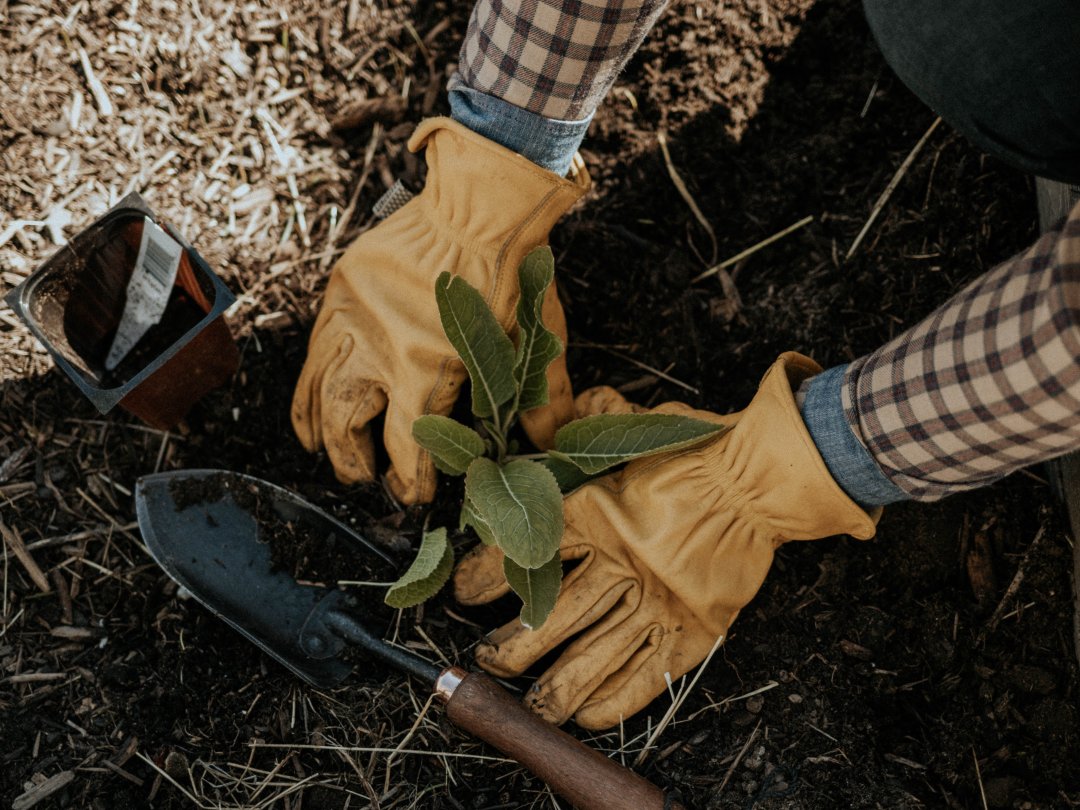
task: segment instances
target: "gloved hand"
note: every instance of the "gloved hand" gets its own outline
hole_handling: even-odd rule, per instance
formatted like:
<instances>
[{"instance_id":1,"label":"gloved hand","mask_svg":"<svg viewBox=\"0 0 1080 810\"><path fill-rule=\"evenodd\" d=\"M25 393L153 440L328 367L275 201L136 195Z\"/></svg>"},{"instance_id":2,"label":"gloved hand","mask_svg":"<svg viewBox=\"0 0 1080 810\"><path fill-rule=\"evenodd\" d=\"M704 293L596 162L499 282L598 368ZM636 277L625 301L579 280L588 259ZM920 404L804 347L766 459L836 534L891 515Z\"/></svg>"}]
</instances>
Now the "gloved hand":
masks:
<instances>
[{"instance_id":1,"label":"gloved hand","mask_svg":"<svg viewBox=\"0 0 1080 810\"><path fill-rule=\"evenodd\" d=\"M443 331L435 298L435 280L444 270L461 276L483 294L501 324L509 333L515 325L519 264L530 250L544 243L553 224L591 185L583 168L571 179L563 179L445 117L423 121L408 143L410 151L425 149L428 171L424 189L411 201L354 242L335 266L310 340L307 359L293 397L292 422L301 442L311 453L325 446L338 479L345 483L374 480L374 450L368 423L386 408L384 440L392 464L387 477L393 493L406 504L431 501L435 485L435 470L429 455L416 444L411 433L413 421L423 414L449 414L467 374ZM563 356L548 368L549 405L527 412L521 420L532 442L544 449L550 446L555 430L574 415L571 389ZM542 306L545 325L566 343L565 318L553 284Z\"/></svg>"},{"instance_id":2,"label":"gloved hand","mask_svg":"<svg viewBox=\"0 0 1080 810\"><path fill-rule=\"evenodd\" d=\"M821 371L810 359L787 352L770 368L745 411L723 417L673 404L656 410L683 413L733 426L716 439L689 450L644 458L573 493L565 499L565 533L559 550L564 560L581 560L564 580L554 611L539 629L529 630L516 620L493 632L475 654L482 668L501 676L519 675L546 653L573 636L578 636L530 690L525 701L551 722L561 723L572 716L585 729L604 729L639 711L666 689L665 673L675 680L701 662L762 584L778 546L788 541L816 539L846 533L863 540L874 536L876 519L850 500L831 478L802 421L792 393L804 379ZM454 580L456 597L465 604L484 604L507 592L499 550L483 546L460 562ZM608 398L607 409L621 409Z\"/></svg>"}]
</instances>

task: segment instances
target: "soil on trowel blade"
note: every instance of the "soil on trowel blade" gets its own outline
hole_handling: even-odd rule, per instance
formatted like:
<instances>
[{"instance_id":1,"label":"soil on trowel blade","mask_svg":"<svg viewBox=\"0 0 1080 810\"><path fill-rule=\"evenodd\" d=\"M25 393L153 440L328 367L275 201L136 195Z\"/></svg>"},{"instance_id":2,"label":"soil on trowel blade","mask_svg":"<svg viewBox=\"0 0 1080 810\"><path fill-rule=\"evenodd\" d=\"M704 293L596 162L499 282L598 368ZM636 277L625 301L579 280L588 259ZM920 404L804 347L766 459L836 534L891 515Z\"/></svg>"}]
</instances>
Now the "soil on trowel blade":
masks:
<instances>
[{"instance_id":1,"label":"soil on trowel blade","mask_svg":"<svg viewBox=\"0 0 1080 810\"><path fill-rule=\"evenodd\" d=\"M334 587L338 581L364 580L374 582L391 582L396 578L394 565L364 545L363 541L344 532L327 532L324 526L300 520L286 520L275 507L274 493L249 480L225 474L214 474L202 477L180 477L170 482L170 491L177 511L231 497L238 507L253 516L257 527L258 541L270 545L272 570L285 572L300 582Z\"/></svg>"}]
</instances>

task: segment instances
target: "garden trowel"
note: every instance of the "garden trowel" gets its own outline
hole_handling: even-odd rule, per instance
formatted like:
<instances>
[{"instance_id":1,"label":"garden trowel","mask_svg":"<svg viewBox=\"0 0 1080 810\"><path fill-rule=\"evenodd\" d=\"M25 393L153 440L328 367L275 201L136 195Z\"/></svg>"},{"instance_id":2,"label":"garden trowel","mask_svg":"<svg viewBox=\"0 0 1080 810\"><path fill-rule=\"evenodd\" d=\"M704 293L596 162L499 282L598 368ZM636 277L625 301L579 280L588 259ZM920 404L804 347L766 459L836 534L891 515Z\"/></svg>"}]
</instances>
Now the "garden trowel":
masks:
<instances>
[{"instance_id":1,"label":"garden trowel","mask_svg":"<svg viewBox=\"0 0 1080 810\"><path fill-rule=\"evenodd\" d=\"M348 644L359 645L374 657L429 684L455 724L509 755L582 810L682 808L654 785L533 714L486 675L453 667L441 668L404 649L387 644L365 628L359 600L345 592L301 583L275 565L271 547L292 532L352 547L388 565L391 559L338 521L291 492L251 476L219 470L187 470L148 475L139 480L135 496L139 526L149 552L168 575L206 607L306 681L324 687L341 683L352 670L340 657Z\"/></svg>"}]
</instances>

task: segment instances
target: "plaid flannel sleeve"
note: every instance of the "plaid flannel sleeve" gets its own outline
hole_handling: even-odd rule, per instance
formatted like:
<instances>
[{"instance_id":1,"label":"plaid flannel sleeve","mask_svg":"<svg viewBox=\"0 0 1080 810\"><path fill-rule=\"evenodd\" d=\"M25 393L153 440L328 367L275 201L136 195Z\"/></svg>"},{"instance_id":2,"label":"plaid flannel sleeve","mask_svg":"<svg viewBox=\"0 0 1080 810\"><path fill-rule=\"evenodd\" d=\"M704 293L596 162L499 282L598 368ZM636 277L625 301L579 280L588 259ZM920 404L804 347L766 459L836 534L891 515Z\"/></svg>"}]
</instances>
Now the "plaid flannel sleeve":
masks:
<instances>
[{"instance_id":1,"label":"plaid flannel sleeve","mask_svg":"<svg viewBox=\"0 0 1080 810\"><path fill-rule=\"evenodd\" d=\"M1043 235L1032 247L986 273L919 324L848 367L842 387L842 405L851 428L893 483L917 500L935 500L954 492L978 487L1025 466L1080 448L1080 203L1059 226Z\"/></svg>"},{"instance_id":2,"label":"plaid flannel sleeve","mask_svg":"<svg viewBox=\"0 0 1080 810\"><path fill-rule=\"evenodd\" d=\"M566 121L586 119L593 113L664 8L668 0L572 0L564 3L553 0L477 0L471 15L467 33L461 49L458 72L451 80L451 90L459 82L470 88L501 99L545 118Z\"/></svg>"}]
</instances>

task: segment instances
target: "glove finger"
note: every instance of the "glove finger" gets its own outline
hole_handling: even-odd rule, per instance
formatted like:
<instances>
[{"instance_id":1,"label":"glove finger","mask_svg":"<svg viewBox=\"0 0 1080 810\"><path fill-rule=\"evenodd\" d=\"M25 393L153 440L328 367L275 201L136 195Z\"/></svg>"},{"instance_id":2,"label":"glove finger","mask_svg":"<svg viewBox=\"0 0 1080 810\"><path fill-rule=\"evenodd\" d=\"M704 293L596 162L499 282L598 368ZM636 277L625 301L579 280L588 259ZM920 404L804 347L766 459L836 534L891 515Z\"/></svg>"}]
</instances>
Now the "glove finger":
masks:
<instances>
[{"instance_id":1,"label":"glove finger","mask_svg":"<svg viewBox=\"0 0 1080 810\"><path fill-rule=\"evenodd\" d=\"M603 617L618 603L633 584L618 572L604 573L593 557L583 561L565 579L554 609L542 626L534 629L526 628L518 618L490 633L488 642L477 646L476 662L487 671L500 676L519 675L540 658L573 636L586 630ZM567 548L569 554L575 553L574 548Z\"/></svg>"},{"instance_id":2,"label":"glove finger","mask_svg":"<svg viewBox=\"0 0 1080 810\"><path fill-rule=\"evenodd\" d=\"M379 384L360 375L351 362L353 342L351 337L346 337L337 359L324 373L319 390L322 439L338 480L346 484L375 480L375 454L368 423L386 407L387 397Z\"/></svg>"},{"instance_id":3,"label":"glove finger","mask_svg":"<svg viewBox=\"0 0 1080 810\"><path fill-rule=\"evenodd\" d=\"M453 581L455 598L461 604L473 606L487 604L509 593L511 589L505 577L503 562L505 556L500 547L481 545L475 547L462 558L455 568ZM560 558L563 562L582 558L587 555L586 546L570 546L565 548L560 548Z\"/></svg>"},{"instance_id":4,"label":"glove finger","mask_svg":"<svg viewBox=\"0 0 1080 810\"><path fill-rule=\"evenodd\" d=\"M528 411L521 415L520 421L531 442L542 451L553 447L555 431L575 418L574 402L571 383L568 375L566 361L567 329L565 315L557 293L556 285L553 281L546 291L541 312L542 320L546 327L558 337L564 349L547 368L548 404Z\"/></svg>"},{"instance_id":5,"label":"glove finger","mask_svg":"<svg viewBox=\"0 0 1080 810\"><path fill-rule=\"evenodd\" d=\"M668 689L666 675L674 681L683 676L705 659L715 640L700 635L688 643L682 631L655 629L633 653L619 670L615 671L582 702L574 715L575 722L583 728L597 730L609 728L640 711Z\"/></svg>"},{"instance_id":6,"label":"glove finger","mask_svg":"<svg viewBox=\"0 0 1080 810\"><path fill-rule=\"evenodd\" d=\"M663 634L659 625L645 621L630 611L616 611L626 618L620 621L617 615L610 616L573 642L552 666L536 682L525 698L526 705L552 723L562 724L589 701L595 691L644 649L654 644L653 639Z\"/></svg>"},{"instance_id":7,"label":"glove finger","mask_svg":"<svg viewBox=\"0 0 1080 810\"><path fill-rule=\"evenodd\" d=\"M479 545L464 556L455 568L453 580L455 598L460 603L466 605L479 605L486 604L506 594L510 589L505 577L503 567L504 553L496 546Z\"/></svg>"},{"instance_id":8,"label":"glove finger","mask_svg":"<svg viewBox=\"0 0 1080 810\"><path fill-rule=\"evenodd\" d=\"M296 435L304 449L311 453L317 452L322 446L322 436L320 420L320 402L316 392L321 382L323 368L310 357L305 363L295 389L290 412L292 425Z\"/></svg>"},{"instance_id":9,"label":"glove finger","mask_svg":"<svg viewBox=\"0 0 1080 810\"><path fill-rule=\"evenodd\" d=\"M384 443L392 465L387 472L387 482L392 493L403 504L429 503L433 499L436 485L436 471L431 455L418 444L412 434L412 423L425 413L423 402L409 402L404 399L410 392L402 391L402 397L392 396L387 412L384 429ZM443 415L449 412L449 407L426 411Z\"/></svg>"},{"instance_id":10,"label":"glove finger","mask_svg":"<svg viewBox=\"0 0 1080 810\"><path fill-rule=\"evenodd\" d=\"M316 452L323 447L320 391L325 374L340 366L341 362L347 357L351 348L351 338L346 335L342 336L336 350L327 363L327 353L321 344L316 342L314 335L309 342L308 354L294 392L290 413L294 431L302 445L308 452ZM332 345L332 338L322 343ZM315 323L318 330L322 319Z\"/></svg>"},{"instance_id":11,"label":"glove finger","mask_svg":"<svg viewBox=\"0 0 1080 810\"><path fill-rule=\"evenodd\" d=\"M643 413L647 409L628 400L617 390L609 386L595 386L584 391L575 398L575 410L578 418L599 414Z\"/></svg>"},{"instance_id":12,"label":"glove finger","mask_svg":"<svg viewBox=\"0 0 1080 810\"><path fill-rule=\"evenodd\" d=\"M412 434L413 422L422 415L429 414L446 416L451 412L467 376L463 362L457 359L446 359L440 364L434 386L429 388L422 384L409 384L403 380L392 392L384 430L384 443L392 464L387 474L387 481L393 494L404 504L427 503L433 499L436 483L436 470L430 454L417 443Z\"/></svg>"},{"instance_id":13,"label":"glove finger","mask_svg":"<svg viewBox=\"0 0 1080 810\"><path fill-rule=\"evenodd\" d=\"M595 386L584 391L577 396L575 403L576 417L581 418L596 414L655 413L683 415L715 423L730 424L739 414L720 415L709 411L696 409L684 403L676 401L664 403L651 410L628 400L617 390L609 386Z\"/></svg>"},{"instance_id":14,"label":"glove finger","mask_svg":"<svg viewBox=\"0 0 1080 810\"><path fill-rule=\"evenodd\" d=\"M673 402L664 403L651 410L650 413L673 414L690 417L713 423L732 426L740 414L719 414L706 410L696 409L682 402L673 401Z\"/></svg>"}]
</instances>

